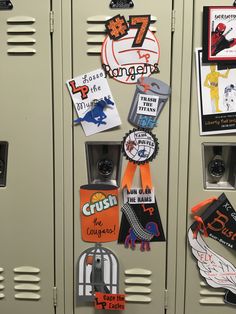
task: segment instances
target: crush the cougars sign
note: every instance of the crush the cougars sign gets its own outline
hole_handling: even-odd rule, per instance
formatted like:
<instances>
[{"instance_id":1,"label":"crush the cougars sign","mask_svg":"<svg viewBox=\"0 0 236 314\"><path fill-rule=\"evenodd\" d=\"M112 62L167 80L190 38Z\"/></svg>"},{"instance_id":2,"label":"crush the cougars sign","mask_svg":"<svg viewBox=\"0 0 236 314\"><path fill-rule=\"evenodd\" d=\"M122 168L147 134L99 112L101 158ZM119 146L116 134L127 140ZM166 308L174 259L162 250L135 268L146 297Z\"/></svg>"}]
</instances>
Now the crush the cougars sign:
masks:
<instances>
[{"instance_id":1,"label":"crush the cougars sign","mask_svg":"<svg viewBox=\"0 0 236 314\"><path fill-rule=\"evenodd\" d=\"M89 242L97 243L114 241L118 239L119 229L119 219L118 196L118 189L116 186L106 185L85 185L80 187L80 208L81 224L82 240Z\"/></svg>"}]
</instances>

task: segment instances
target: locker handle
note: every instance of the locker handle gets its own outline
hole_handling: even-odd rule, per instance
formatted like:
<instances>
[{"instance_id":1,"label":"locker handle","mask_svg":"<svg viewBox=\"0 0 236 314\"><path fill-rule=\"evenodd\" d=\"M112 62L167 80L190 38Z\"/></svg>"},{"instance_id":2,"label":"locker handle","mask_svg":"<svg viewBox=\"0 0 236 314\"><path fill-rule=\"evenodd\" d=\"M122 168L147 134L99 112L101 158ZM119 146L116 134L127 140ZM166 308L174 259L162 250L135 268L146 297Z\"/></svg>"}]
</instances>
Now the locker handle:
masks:
<instances>
[{"instance_id":1,"label":"locker handle","mask_svg":"<svg viewBox=\"0 0 236 314\"><path fill-rule=\"evenodd\" d=\"M192 206L191 212L194 213L198 212L201 208L213 202L214 201L215 201L219 198L215 197L211 197L211 198L205 200L199 203L193 207Z\"/></svg>"}]
</instances>

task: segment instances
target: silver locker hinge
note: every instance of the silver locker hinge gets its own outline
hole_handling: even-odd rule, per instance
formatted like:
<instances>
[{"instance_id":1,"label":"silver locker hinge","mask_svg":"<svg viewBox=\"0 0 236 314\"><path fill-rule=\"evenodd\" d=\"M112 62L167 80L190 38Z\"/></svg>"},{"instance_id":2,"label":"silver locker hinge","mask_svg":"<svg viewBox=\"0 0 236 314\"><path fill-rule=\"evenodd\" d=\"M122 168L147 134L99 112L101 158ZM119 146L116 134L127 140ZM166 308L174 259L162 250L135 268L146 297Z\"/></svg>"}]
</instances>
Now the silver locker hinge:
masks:
<instances>
[{"instance_id":1,"label":"silver locker hinge","mask_svg":"<svg viewBox=\"0 0 236 314\"><path fill-rule=\"evenodd\" d=\"M54 11L50 11L49 15L50 25L50 33L53 33L54 31Z\"/></svg>"},{"instance_id":2,"label":"silver locker hinge","mask_svg":"<svg viewBox=\"0 0 236 314\"><path fill-rule=\"evenodd\" d=\"M164 290L164 308L167 309L168 309L168 290L166 290L168 289Z\"/></svg>"},{"instance_id":3,"label":"silver locker hinge","mask_svg":"<svg viewBox=\"0 0 236 314\"><path fill-rule=\"evenodd\" d=\"M172 10L171 19L171 31L174 32L175 32L175 23L176 21L175 10Z\"/></svg>"},{"instance_id":4,"label":"silver locker hinge","mask_svg":"<svg viewBox=\"0 0 236 314\"><path fill-rule=\"evenodd\" d=\"M53 287L53 304L55 308L57 305L57 287Z\"/></svg>"}]
</instances>

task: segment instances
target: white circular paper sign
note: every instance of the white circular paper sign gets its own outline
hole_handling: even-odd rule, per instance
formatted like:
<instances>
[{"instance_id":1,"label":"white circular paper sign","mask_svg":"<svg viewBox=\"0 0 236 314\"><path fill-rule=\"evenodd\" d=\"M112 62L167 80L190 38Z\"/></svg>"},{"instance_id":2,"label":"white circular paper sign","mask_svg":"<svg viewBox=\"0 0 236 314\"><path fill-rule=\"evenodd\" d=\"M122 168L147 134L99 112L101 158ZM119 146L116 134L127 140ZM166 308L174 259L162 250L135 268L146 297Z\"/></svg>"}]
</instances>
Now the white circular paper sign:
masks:
<instances>
[{"instance_id":1,"label":"white circular paper sign","mask_svg":"<svg viewBox=\"0 0 236 314\"><path fill-rule=\"evenodd\" d=\"M102 59L103 68L106 74L115 79L123 83L130 84L136 83L139 78L144 76L147 77L154 73L159 73L158 64L160 53L159 42L152 32L148 29L145 39L144 39L142 47L132 47L137 31L136 29L129 29L128 33L124 36L118 40L112 40L108 35L104 40L101 53Z\"/></svg>"}]
</instances>

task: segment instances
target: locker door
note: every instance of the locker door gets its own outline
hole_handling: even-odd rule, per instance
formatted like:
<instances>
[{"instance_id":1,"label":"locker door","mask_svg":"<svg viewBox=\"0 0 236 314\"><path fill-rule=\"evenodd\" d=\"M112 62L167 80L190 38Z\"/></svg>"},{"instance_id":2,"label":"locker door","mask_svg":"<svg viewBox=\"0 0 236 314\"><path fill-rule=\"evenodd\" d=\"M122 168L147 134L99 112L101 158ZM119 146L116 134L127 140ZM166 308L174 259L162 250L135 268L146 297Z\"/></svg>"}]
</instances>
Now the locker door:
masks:
<instances>
[{"instance_id":1,"label":"locker door","mask_svg":"<svg viewBox=\"0 0 236 314\"><path fill-rule=\"evenodd\" d=\"M235 208L236 200L235 190L213 189L204 189L203 162L203 157L202 143L213 145L219 143L229 144L235 141L235 135L207 136L199 137L199 123L198 114L197 91L195 56L194 54L192 65L192 78L191 109L189 143L189 158L188 189L188 228L193 221L190 216L190 209L202 200L206 199L213 196L219 196L224 191L231 203ZM235 307L229 305L225 305L223 301L224 289L212 289L209 285L205 285L205 280L200 276L196 261L191 254L189 246L187 246L186 277L185 313L196 313L207 314L220 313L229 314L235 312ZM201 28L202 30L202 18L203 6L216 5L232 5L232 1L225 1L224 4L214 1L199 0L194 2L193 48L201 47L202 39ZM235 252L210 238L204 238L204 241L216 252L235 265Z\"/></svg>"},{"instance_id":2,"label":"locker door","mask_svg":"<svg viewBox=\"0 0 236 314\"><path fill-rule=\"evenodd\" d=\"M13 10L0 10L0 35L1 39L0 52L1 109L0 120L0 148L2 152L4 140L8 143L8 158L7 163L6 186L0 186L1 211L0 228L0 249L1 253L0 264L1 271L0 276L0 313L24 314L29 313L54 313L53 301L54 271L53 217L54 213L53 202L53 141L52 124L53 120L51 61L51 40L49 24L50 1L33 2L29 0L13 1Z\"/></svg>"},{"instance_id":3,"label":"locker door","mask_svg":"<svg viewBox=\"0 0 236 314\"><path fill-rule=\"evenodd\" d=\"M96 53L96 49L100 50L101 46L95 41L91 46L87 42L88 38L96 37L96 29L101 29L104 24L96 21L98 16L110 17L120 14L128 18L129 15L137 15L150 14L157 18L152 26L160 43L161 56L160 59L160 73L156 77L170 85L171 31L171 23L172 1L168 0L163 3L159 3L153 0L141 1L134 1L134 9L125 9L113 10L109 8L109 1L105 0L96 1L88 0L86 4L82 1L73 1L73 77L86 73L101 67L100 54ZM74 227L74 293L76 296L76 267L79 256L86 249L93 246L93 243L86 243L81 240L80 219L80 205L79 190L80 186L88 182L86 165L85 144L86 141L122 141L123 136L133 127L127 120L129 110L135 90L135 85L131 85L123 84L111 79L107 79L117 105L118 110L121 117L122 123L121 127L113 130L86 137L81 127L76 125L74 128L74 143ZM166 270L166 242L152 243L150 252L141 252L138 247L133 251L129 249L125 249L122 244L118 245L115 241L104 245L115 253L118 258L120 265L120 293L124 293L125 286L124 281L124 270L132 268L144 268L152 271L151 279L152 283L150 287L152 291L151 296L152 300L150 304L131 303L127 305L128 313L142 313L145 311L152 313L164 313L164 297ZM168 172L168 143L169 121L169 104L167 104L162 113L157 127L153 131L157 136L160 145L160 149L156 160L151 164L152 172L152 177L156 192L156 196L165 233L166 231L167 220ZM92 305L88 306L83 303L77 305L75 301L75 313L92 313L94 310ZM95 32L90 33L89 28L95 28ZM104 31L101 32L97 35L104 36ZM123 159L123 171L125 162Z\"/></svg>"}]
</instances>

